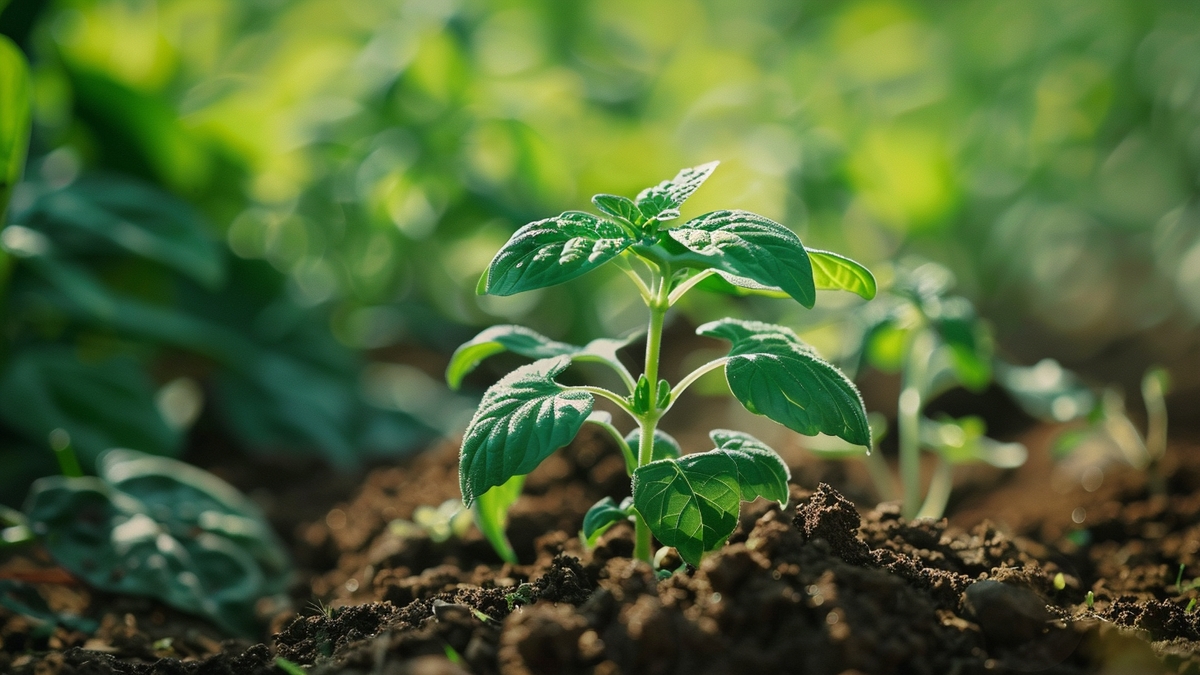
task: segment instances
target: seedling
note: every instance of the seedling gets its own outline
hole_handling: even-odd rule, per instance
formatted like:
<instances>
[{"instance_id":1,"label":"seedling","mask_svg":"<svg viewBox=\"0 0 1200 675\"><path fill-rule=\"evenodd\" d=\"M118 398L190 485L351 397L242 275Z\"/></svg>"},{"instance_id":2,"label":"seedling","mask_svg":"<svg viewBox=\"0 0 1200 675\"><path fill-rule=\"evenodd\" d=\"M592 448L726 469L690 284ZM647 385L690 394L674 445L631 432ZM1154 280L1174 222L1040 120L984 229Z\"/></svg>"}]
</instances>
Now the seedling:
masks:
<instances>
[{"instance_id":1,"label":"seedling","mask_svg":"<svg viewBox=\"0 0 1200 675\"><path fill-rule=\"evenodd\" d=\"M635 379L616 353L628 340L597 339L581 347L554 341L519 325L491 327L455 351L446 374L452 388L484 357L507 350L539 360L515 370L488 389L465 433L460 456L460 485L465 505L475 505L480 525L506 559L514 559L503 537L505 512L519 493L523 477L557 449L569 443L586 421L608 430L623 453L632 483L632 501L620 504L603 499L586 515L583 536L588 540L616 522L633 518L636 532L635 557L650 563L652 537L676 549L685 562L697 565L703 553L723 545L736 526L740 502L760 497L787 503L789 469L771 448L743 432L717 430L710 433L715 449L683 457L678 444L656 426L689 386L705 374L723 367L732 393L746 408L807 436L823 433L870 448L871 436L861 398L852 382L783 326L726 318L699 326L697 334L731 341L730 354L701 366L673 385L660 377L661 340L666 313L685 293L702 283L786 295L811 309L818 289L844 289L869 298L875 294L875 280L865 267L837 254L806 249L793 231L762 216L744 211L715 211L672 227L683 202L712 174L717 162L680 171L674 178L642 191L635 199L601 193L591 200L603 215L572 211L523 226L499 251L478 283L477 292L503 296L562 283L610 263L629 276L649 311L643 372ZM599 386L567 386L555 381L573 361L594 361L610 367L625 385L622 394ZM637 423L637 431L627 437L617 431L608 415L592 412L596 396L608 400Z\"/></svg>"},{"instance_id":2,"label":"seedling","mask_svg":"<svg viewBox=\"0 0 1200 675\"><path fill-rule=\"evenodd\" d=\"M908 518L941 518L949 499L954 465L982 462L1007 469L1023 464L1028 451L1021 444L1001 443L986 436L983 421L974 417L932 420L923 414L927 401L957 384L977 391L987 386L992 378L992 348L989 334L968 299L948 294L954 282L951 272L938 264L927 263L901 274L883 300L867 308L862 351L867 360L881 370L901 373L902 385L898 409L902 514ZM937 454L938 463L924 499L921 494L920 454L923 447Z\"/></svg>"},{"instance_id":3,"label":"seedling","mask_svg":"<svg viewBox=\"0 0 1200 675\"><path fill-rule=\"evenodd\" d=\"M1151 368L1142 376L1141 389L1148 420L1144 436L1129 416L1125 405L1124 394L1116 387L1106 387L1088 417L1088 426L1063 433L1055 442L1054 453L1061 458L1087 445L1100 446L1104 455L1101 461L1116 458L1148 474L1151 491L1162 495L1166 490L1165 481L1159 470L1159 464L1167 449L1168 418L1165 397L1171 387L1168 372L1161 368Z\"/></svg>"},{"instance_id":4,"label":"seedling","mask_svg":"<svg viewBox=\"0 0 1200 675\"><path fill-rule=\"evenodd\" d=\"M1093 591L1089 590L1085 597L1085 603L1088 609L1090 610L1094 609L1095 596Z\"/></svg>"}]
</instances>

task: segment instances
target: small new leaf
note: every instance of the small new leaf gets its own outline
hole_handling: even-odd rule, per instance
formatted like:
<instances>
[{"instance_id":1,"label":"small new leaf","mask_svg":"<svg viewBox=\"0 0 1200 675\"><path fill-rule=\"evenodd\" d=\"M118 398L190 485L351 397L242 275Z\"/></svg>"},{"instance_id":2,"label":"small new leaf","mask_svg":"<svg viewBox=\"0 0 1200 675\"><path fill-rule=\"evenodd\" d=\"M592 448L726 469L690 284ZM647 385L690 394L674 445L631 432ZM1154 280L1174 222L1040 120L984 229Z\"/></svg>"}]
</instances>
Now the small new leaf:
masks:
<instances>
[{"instance_id":1,"label":"small new leaf","mask_svg":"<svg viewBox=\"0 0 1200 675\"><path fill-rule=\"evenodd\" d=\"M877 285L873 274L864 266L844 256L826 251L808 249L808 255L812 266L815 287L819 290L843 290L855 293L867 300L873 299L877 292Z\"/></svg>"},{"instance_id":2,"label":"small new leaf","mask_svg":"<svg viewBox=\"0 0 1200 675\"><path fill-rule=\"evenodd\" d=\"M645 219L635 203L627 197L605 194L599 194L592 197L592 202L599 210L608 215L635 226L641 226Z\"/></svg>"},{"instance_id":3,"label":"small new leaf","mask_svg":"<svg viewBox=\"0 0 1200 675\"><path fill-rule=\"evenodd\" d=\"M615 524L629 518L632 499L628 497L618 505L612 497L605 497L590 508L584 517L581 533L581 538L588 547L594 546L602 534Z\"/></svg>"},{"instance_id":4,"label":"small new leaf","mask_svg":"<svg viewBox=\"0 0 1200 675\"><path fill-rule=\"evenodd\" d=\"M740 502L762 496L785 504L787 500L789 472L782 461L771 449L747 434L717 430L711 435L719 447L707 452L653 462L637 469L633 477L633 493L634 505L656 538L665 545L674 546L686 563L698 565L703 554L724 544L736 526Z\"/></svg>"},{"instance_id":5,"label":"small new leaf","mask_svg":"<svg viewBox=\"0 0 1200 675\"><path fill-rule=\"evenodd\" d=\"M618 224L584 212L566 212L559 216L530 223L520 228L500 250L490 264L484 281L479 282L485 293L502 296L554 285L570 280L596 268L615 257L632 244L633 240L625 229Z\"/></svg>"},{"instance_id":6,"label":"small new leaf","mask_svg":"<svg viewBox=\"0 0 1200 675\"><path fill-rule=\"evenodd\" d=\"M652 450L652 461L671 458L677 458L681 456L682 452L680 445L672 436L656 428L654 434L654 438ZM625 436L625 440L635 457L639 457L640 439L640 429L635 429Z\"/></svg>"},{"instance_id":7,"label":"small new leaf","mask_svg":"<svg viewBox=\"0 0 1200 675\"><path fill-rule=\"evenodd\" d=\"M519 497L526 477L520 475L511 478L503 484L491 488L479 496L474 507L477 525L486 538L503 561L513 564L518 562L516 555L505 533L508 511Z\"/></svg>"},{"instance_id":8,"label":"small new leaf","mask_svg":"<svg viewBox=\"0 0 1200 675\"><path fill-rule=\"evenodd\" d=\"M460 486L464 503L469 506L483 493L515 476L528 474L548 456L571 441L592 410L594 397L586 392L568 390L553 380L571 363L567 356L537 361L515 370L487 390L465 433L459 462Z\"/></svg>"},{"instance_id":9,"label":"small new leaf","mask_svg":"<svg viewBox=\"0 0 1200 675\"><path fill-rule=\"evenodd\" d=\"M724 370L733 395L751 412L765 416L799 433L812 436L821 433L839 437L849 442L871 447L871 434L863 402L855 386L841 372L818 356L788 328L759 322L723 319L699 326L697 334L729 340L734 343Z\"/></svg>"},{"instance_id":10,"label":"small new leaf","mask_svg":"<svg viewBox=\"0 0 1200 675\"><path fill-rule=\"evenodd\" d=\"M811 308L815 302L815 287L812 267L807 253L799 238L789 229L762 216L744 211L717 211L703 215L667 232L669 237L702 258L734 285L748 285L737 281L738 276L767 287L779 288L806 307Z\"/></svg>"},{"instance_id":11,"label":"small new leaf","mask_svg":"<svg viewBox=\"0 0 1200 675\"><path fill-rule=\"evenodd\" d=\"M452 356L446 372L446 380L451 389L458 389L464 377L475 369L486 358L506 351L510 351L529 358L540 359L563 355L569 356L574 360L589 361L602 361L621 368L616 352L638 336L634 335L623 339L600 338L580 346L553 340L531 329L516 325L498 325L486 329L457 349Z\"/></svg>"},{"instance_id":12,"label":"small new leaf","mask_svg":"<svg viewBox=\"0 0 1200 675\"><path fill-rule=\"evenodd\" d=\"M662 182L658 185L644 190L636 197L636 205L646 219L669 219L678 216L678 209L702 184L712 173L720 162L714 161L696 167L682 169L673 179Z\"/></svg>"}]
</instances>

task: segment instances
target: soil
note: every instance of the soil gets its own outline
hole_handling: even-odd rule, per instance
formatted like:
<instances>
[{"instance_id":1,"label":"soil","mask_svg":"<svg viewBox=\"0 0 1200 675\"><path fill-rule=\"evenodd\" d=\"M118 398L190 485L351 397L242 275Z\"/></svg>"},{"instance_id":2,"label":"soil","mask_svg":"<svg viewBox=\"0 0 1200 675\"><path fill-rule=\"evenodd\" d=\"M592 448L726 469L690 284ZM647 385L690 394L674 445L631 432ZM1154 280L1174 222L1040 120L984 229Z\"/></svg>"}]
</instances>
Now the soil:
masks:
<instances>
[{"instance_id":1,"label":"soil","mask_svg":"<svg viewBox=\"0 0 1200 675\"><path fill-rule=\"evenodd\" d=\"M847 466L802 459L796 464L789 508L760 501L746 504L729 544L690 569L668 554L657 571L632 559L633 528L618 524L587 551L576 536L585 510L604 495L620 499L629 491L620 455L606 438L587 431L533 473L511 514L509 531L521 565L503 564L476 531L443 542L389 524L412 516L414 508L458 498L456 446L445 444L360 477L337 478L306 464L264 465L230 457L210 459L210 468L259 500L288 544L301 571L292 591L296 611L280 615L259 640L229 640L207 624L145 599L106 596L78 584L34 549L0 559L0 577L33 581L51 607L73 609L99 622L92 634L61 628L41 635L27 619L0 610L0 672L20 674L172 674L279 673L278 657L318 674L480 674L931 673L1200 673L1200 611L1188 612L1192 579L1200 576L1200 446L1173 445L1156 478L1111 466L1083 481L1051 462L1046 449L1057 428L1037 426L1024 436L1032 460L1014 473L963 474L965 484L989 481L989 490L960 491L950 520L906 522L893 504L863 509L825 481L834 482L861 502L870 491Z\"/></svg>"}]
</instances>

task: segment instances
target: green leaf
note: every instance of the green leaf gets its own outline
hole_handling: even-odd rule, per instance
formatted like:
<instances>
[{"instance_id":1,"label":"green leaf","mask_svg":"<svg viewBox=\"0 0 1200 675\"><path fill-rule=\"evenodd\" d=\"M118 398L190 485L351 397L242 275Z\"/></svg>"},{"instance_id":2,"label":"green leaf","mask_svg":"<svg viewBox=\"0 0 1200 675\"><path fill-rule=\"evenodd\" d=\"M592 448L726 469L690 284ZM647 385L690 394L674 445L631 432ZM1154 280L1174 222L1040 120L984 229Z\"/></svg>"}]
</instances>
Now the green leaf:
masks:
<instances>
[{"instance_id":1,"label":"green leaf","mask_svg":"<svg viewBox=\"0 0 1200 675\"><path fill-rule=\"evenodd\" d=\"M122 250L156 261L211 287L220 283L224 275L224 260L220 249L209 233L207 225L187 204L155 188L127 178L93 176L83 178L61 189L47 191L39 196L26 217L30 226L42 230L56 242L78 241L68 252L94 254L99 242L115 246ZM79 233L87 235L80 240Z\"/></svg>"},{"instance_id":2,"label":"green leaf","mask_svg":"<svg viewBox=\"0 0 1200 675\"><path fill-rule=\"evenodd\" d=\"M713 172L720 162L715 161L694 167L680 170L673 179L661 182L659 185L644 189L637 197L635 201L638 208L645 218L663 220L679 216L677 210L687 198L691 196Z\"/></svg>"},{"instance_id":3,"label":"green leaf","mask_svg":"<svg viewBox=\"0 0 1200 675\"><path fill-rule=\"evenodd\" d=\"M165 422L155 403L152 384L137 362L125 356L89 364L82 363L73 349L56 346L43 346L22 350L14 354L0 378L0 418L36 447L45 448L50 431L59 428L66 430L85 467L90 470L98 454L112 447L134 447L157 454L175 454L182 443L181 434Z\"/></svg>"},{"instance_id":4,"label":"green leaf","mask_svg":"<svg viewBox=\"0 0 1200 675\"><path fill-rule=\"evenodd\" d=\"M206 472L174 460L152 457L126 449L107 453L99 459L100 477L69 478L55 475L34 483L25 507L33 528L42 535L44 545L59 564L97 588L110 592L155 597L176 608L208 617L229 632L248 635L260 632L254 605L267 596L280 605L285 602L290 572L289 559L255 504L227 484Z\"/></svg>"},{"instance_id":5,"label":"green leaf","mask_svg":"<svg viewBox=\"0 0 1200 675\"><path fill-rule=\"evenodd\" d=\"M590 413L594 402L591 393L568 390L554 381L555 377L568 367L570 360L566 355L538 361L515 370L487 390L465 433L460 456L460 486L464 503L470 506L478 496L495 486L503 484L514 476L528 474L548 456L571 441Z\"/></svg>"},{"instance_id":6,"label":"green leaf","mask_svg":"<svg viewBox=\"0 0 1200 675\"><path fill-rule=\"evenodd\" d=\"M599 194L592 197L592 202L601 212L635 226L639 226L644 222L645 218L634 202L627 197L604 194Z\"/></svg>"},{"instance_id":7,"label":"green leaf","mask_svg":"<svg viewBox=\"0 0 1200 675\"><path fill-rule=\"evenodd\" d=\"M1010 469L1023 465L1029 455L1026 447L1019 443L1004 443L986 436L986 427L981 418L969 416L957 420L948 418L940 421L924 418L920 422L920 436L922 444L932 449L948 462L955 465L977 463L985 463L999 468Z\"/></svg>"},{"instance_id":8,"label":"green leaf","mask_svg":"<svg viewBox=\"0 0 1200 675\"><path fill-rule=\"evenodd\" d=\"M699 326L697 334L729 340L733 343L725 368L726 377L733 395L750 411L765 416L804 435L828 434L867 447L871 446L870 430L862 400L855 386L836 368L822 359L787 327L757 322L723 319Z\"/></svg>"},{"instance_id":9,"label":"green leaf","mask_svg":"<svg viewBox=\"0 0 1200 675\"><path fill-rule=\"evenodd\" d=\"M18 47L6 36L0 35L0 226L4 221L4 217L12 190L21 177L23 172L29 140L31 115L31 94L29 68L24 56Z\"/></svg>"},{"instance_id":10,"label":"green leaf","mask_svg":"<svg viewBox=\"0 0 1200 675\"><path fill-rule=\"evenodd\" d=\"M511 351L525 357L540 359L563 355L571 356L573 360L606 362L620 368L620 361L616 352L638 338L639 333L620 339L601 338L590 342L582 347L553 340L531 329L517 325L499 325L486 329L457 349L452 356L446 372L447 384L453 389L458 389L464 377L475 369L482 360L505 351Z\"/></svg>"},{"instance_id":11,"label":"green leaf","mask_svg":"<svg viewBox=\"0 0 1200 675\"><path fill-rule=\"evenodd\" d=\"M811 308L815 302L815 287L812 267L807 253L799 238L789 229L762 216L744 211L719 211L706 214L666 232L667 236L699 256L735 285L746 285L739 278L744 278L763 286L781 289L804 306Z\"/></svg>"},{"instance_id":12,"label":"green leaf","mask_svg":"<svg viewBox=\"0 0 1200 675\"><path fill-rule=\"evenodd\" d=\"M873 299L877 292L877 285L873 274L864 266L844 256L831 252L812 249L807 249L808 255L812 265L815 288L819 290L845 290L856 294L868 300Z\"/></svg>"},{"instance_id":13,"label":"green leaf","mask_svg":"<svg viewBox=\"0 0 1200 675\"><path fill-rule=\"evenodd\" d=\"M503 561L516 565L518 560L505 531L507 524L509 508L519 498L526 476L518 475L511 478L503 484L491 488L479 496L474 506L474 510L478 527Z\"/></svg>"},{"instance_id":14,"label":"green leaf","mask_svg":"<svg viewBox=\"0 0 1200 675\"><path fill-rule=\"evenodd\" d=\"M984 327L977 318L973 307L965 298L956 297L946 299L937 304L937 314L928 311L932 323L939 336L951 351L951 364L959 381L968 388L977 391L987 387L992 378L992 345Z\"/></svg>"},{"instance_id":15,"label":"green leaf","mask_svg":"<svg viewBox=\"0 0 1200 675\"><path fill-rule=\"evenodd\" d=\"M1064 368L1054 359L1047 358L1030 367L1014 366L1000 361L996 362L996 379L1009 395L1030 415L1045 421L1067 422L1086 415L1096 407L1097 399L1094 392L1089 389L1075 373Z\"/></svg>"},{"instance_id":16,"label":"green leaf","mask_svg":"<svg viewBox=\"0 0 1200 675\"><path fill-rule=\"evenodd\" d=\"M657 539L665 545L675 547L686 563L698 565L704 552L713 550L723 545L735 528L740 502L761 496L787 503L789 471L775 453L753 437L735 432L717 431L711 435L719 447L707 452L653 462L637 469L633 477L633 493L634 505Z\"/></svg>"},{"instance_id":17,"label":"green leaf","mask_svg":"<svg viewBox=\"0 0 1200 675\"><path fill-rule=\"evenodd\" d=\"M618 255L632 244L633 240L623 228L615 223L584 212L566 212L559 216L530 223L519 229L497 254L489 266L484 287L487 294L504 296L562 283L597 268Z\"/></svg>"},{"instance_id":18,"label":"green leaf","mask_svg":"<svg viewBox=\"0 0 1200 675\"><path fill-rule=\"evenodd\" d=\"M681 457L682 450L676 439L660 429L655 428L652 452L652 461L662 459ZM625 440L636 458L639 456L640 438L640 429L635 429L625 436Z\"/></svg>"},{"instance_id":19,"label":"green leaf","mask_svg":"<svg viewBox=\"0 0 1200 675\"><path fill-rule=\"evenodd\" d=\"M605 497L590 508L585 515L580 535L586 546L593 547L602 535L612 526L631 517L632 498L628 497L618 505L612 497Z\"/></svg>"}]
</instances>

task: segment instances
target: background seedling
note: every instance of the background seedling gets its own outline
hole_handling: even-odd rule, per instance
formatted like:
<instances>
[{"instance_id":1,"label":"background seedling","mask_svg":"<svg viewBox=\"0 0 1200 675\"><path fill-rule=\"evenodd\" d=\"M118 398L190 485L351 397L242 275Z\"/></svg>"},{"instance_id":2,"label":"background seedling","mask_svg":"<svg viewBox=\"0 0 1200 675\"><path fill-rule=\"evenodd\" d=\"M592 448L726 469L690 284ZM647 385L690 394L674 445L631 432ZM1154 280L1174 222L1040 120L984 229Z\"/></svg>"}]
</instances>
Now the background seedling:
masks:
<instances>
[{"instance_id":1,"label":"background seedling","mask_svg":"<svg viewBox=\"0 0 1200 675\"><path fill-rule=\"evenodd\" d=\"M848 289L870 299L875 293L875 279L862 265L836 254L806 249L794 232L762 216L744 211L715 211L672 227L683 203L716 169L715 162L680 171L674 178L642 191L635 199L601 194L591 200L604 216L573 211L522 226L498 252L477 285L480 293L508 295L565 282L611 262L633 282L649 312L643 372L635 379L615 352L629 341L598 339L582 347L557 342L520 326L492 327L458 349L446 372L452 388L485 356L507 350L539 360L515 370L488 389L464 436L460 459L460 486L465 504L477 505L477 517L493 544L502 537L502 518L520 490L520 480L553 452L570 442L584 423L593 422L610 433L623 453L632 481L632 503L616 504L604 499L585 516L585 541L619 520L633 518L636 530L635 557L650 563L652 535L694 566L705 552L721 546L735 528L740 502L760 496L786 504L788 468L773 450L744 432L713 430L714 450L680 457L678 445L656 427L690 385L706 373L723 367L732 393L748 409L806 435L824 433L869 448L872 440L861 398L853 384L784 326L725 318L699 326L696 333L732 342L729 355L704 364L673 385L659 375L661 344L666 313L686 292L705 282L789 297L811 309L818 289ZM577 359L610 366L627 390L622 394L602 387L561 385L556 379ZM627 438L612 425L610 416L592 414L596 396L609 401L636 421L637 432ZM507 543L496 546L503 557L513 558Z\"/></svg>"},{"instance_id":2,"label":"background seedling","mask_svg":"<svg viewBox=\"0 0 1200 675\"><path fill-rule=\"evenodd\" d=\"M909 270L901 270L886 294L863 311L861 357L884 372L901 372L902 386L898 408L899 459L903 515L908 518L940 518L949 499L954 465L982 462L1006 469L1021 465L1028 453L1020 444L1001 443L986 436L984 424L978 417L930 419L923 414L927 402L951 387L960 385L978 391L992 381L992 347L989 333L968 299L948 294L955 280L947 268L928 262ZM922 499L920 475L921 448L930 450L939 457L930 485Z\"/></svg>"}]
</instances>

